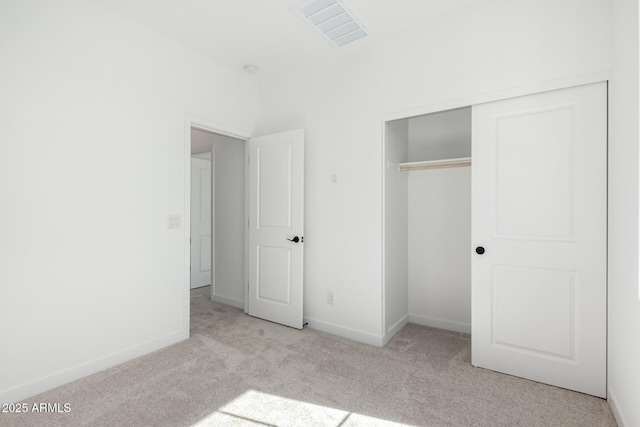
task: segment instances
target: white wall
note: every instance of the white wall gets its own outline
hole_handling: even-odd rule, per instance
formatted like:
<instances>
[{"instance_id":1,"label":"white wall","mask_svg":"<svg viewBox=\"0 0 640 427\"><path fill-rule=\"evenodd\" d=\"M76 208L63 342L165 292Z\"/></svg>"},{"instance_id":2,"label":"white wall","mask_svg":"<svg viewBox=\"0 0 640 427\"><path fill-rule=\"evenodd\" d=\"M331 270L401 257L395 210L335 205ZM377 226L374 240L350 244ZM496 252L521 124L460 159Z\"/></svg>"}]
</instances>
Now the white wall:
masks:
<instances>
[{"instance_id":1,"label":"white wall","mask_svg":"<svg viewBox=\"0 0 640 427\"><path fill-rule=\"evenodd\" d=\"M467 9L425 24L420 28L368 49L355 50L352 56L334 65L320 64L272 78L260 77L260 107L258 133L267 133L303 127L306 133L306 162L305 297L304 314L311 326L379 345L383 339L386 323L382 316L384 301L382 266L382 119L387 114L552 80L572 77L611 68L611 0L521 0L487 0ZM326 290L335 289L335 306L326 305ZM330 178L336 172L339 178L337 185L333 185Z\"/></svg>"},{"instance_id":2,"label":"white wall","mask_svg":"<svg viewBox=\"0 0 640 427\"><path fill-rule=\"evenodd\" d=\"M215 226L216 233L215 244L216 261L215 288L214 300L241 308L244 306L244 234L246 229L244 219L244 212L245 146L244 141L228 138L218 137L215 142Z\"/></svg>"},{"instance_id":3,"label":"white wall","mask_svg":"<svg viewBox=\"0 0 640 427\"><path fill-rule=\"evenodd\" d=\"M454 158L471 157L471 108L469 107L414 117L408 120L409 128L409 162Z\"/></svg>"},{"instance_id":4,"label":"white wall","mask_svg":"<svg viewBox=\"0 0 640 427\"><path fill-rule=\"evenodd\" d=\"M450 330L471 333L471 168L462 168L440 169L409 172L409 240L409 322Z\"/></svg>"},{"instance_id":5,"label":"white wall","mask_svg":"<svg viewBox=\"0 0 640 427\"><path fill-rule=\"evenodd\" d=\"M407 323L409 311L408 274L408 175L399 171L397 164L408 160L409 123L406 119L389 122L385 125L385 209L385 262L384 266L385 276L385 312L384 341L391 337L402 327Z\"/></svg>"},{"instance_id":6,"label":"white wall","mask_svg":"<svg viewBox=\"0 0 640 427\"><path fill-rule=\"evenodd\" d=\"M638 161L639 121L638 90L639 84L638 63L639 59L638 2L634 0L615 0L613 25L614 31L614 75L610 84L609 199L609 297L608 398L620 425L628 427L640 425L640 310L638 274L638 190Z\"/></svg>"},{"instance_id":7,"label":"white wall","mask_svg":"<svg viewBox=\"0 0 640 427\"><path fill-rule=\"evenodd\" d=\"M185 230L167 229L168 214L182 214L184 227L188 224L185 200L185 113L191 114L250 131L254 124L256 89L249 76L236 74L114 15L91 2L79 0L5 0L0 3L0 118L0 254L0 321L3 331L0 355L0 402L14 401L188 337L188 280L185 276Z\"/></svg>"},{"instance_id":8,"label":"white wall","mask_svg":"<svg viewBox=\"0 0 640 427\"><path fill-rule=\"evenodd\" d=\"M471 331L471 169L467 167L408 172L408 192L409 298L409 320L414 323L467 333ZM409 118L409 160L415 161L467 157L471 157L471 107Z\"/></svg>"}]
</instances>

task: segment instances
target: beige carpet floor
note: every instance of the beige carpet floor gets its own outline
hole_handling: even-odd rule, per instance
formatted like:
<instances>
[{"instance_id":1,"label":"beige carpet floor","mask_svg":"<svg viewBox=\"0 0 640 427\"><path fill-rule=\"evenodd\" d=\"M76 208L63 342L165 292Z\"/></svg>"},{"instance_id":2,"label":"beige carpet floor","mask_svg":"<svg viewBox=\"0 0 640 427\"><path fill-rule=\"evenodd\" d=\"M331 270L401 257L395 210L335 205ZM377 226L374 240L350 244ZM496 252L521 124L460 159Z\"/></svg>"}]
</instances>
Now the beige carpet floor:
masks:
<instances>
[{"instance_id":1,"label":"beige carpet floor","mask_svg":"<svg viewBox=\"0 0 640 427\"><path fill-rule=\"evenodd\" d=\"M29 408L35 403L69 403L70 413L0 414L0 426L245 426L366 426L387 425L446 426L616 426L606 400L472 367L470 363L470 335L409 324L394 337L385 348L380 349L309 329L300 331L250 317L238 309L209 301L209 287L192 291L191 339L25 400Z\"/></svg>"}]
</instances>

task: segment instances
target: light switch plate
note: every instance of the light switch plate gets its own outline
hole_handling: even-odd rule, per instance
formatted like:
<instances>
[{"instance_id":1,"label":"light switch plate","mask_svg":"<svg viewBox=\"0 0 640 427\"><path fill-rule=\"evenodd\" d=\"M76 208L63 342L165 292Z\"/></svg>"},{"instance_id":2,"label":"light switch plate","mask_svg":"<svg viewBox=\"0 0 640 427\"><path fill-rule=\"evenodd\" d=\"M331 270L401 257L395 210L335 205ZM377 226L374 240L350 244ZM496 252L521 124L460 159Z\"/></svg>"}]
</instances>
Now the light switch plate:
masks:
<instances>
[{"instance_id":1,"label":"light switch plate","mask_svg":"<svg viewBox=\"0 0 640 427\"><path fill-rule=\"evenodd\" d=\"M182 221L181 220L181 215L169 215L168 218L168 228L171 229L180 229Z\"/></svg>"}]
</instances>

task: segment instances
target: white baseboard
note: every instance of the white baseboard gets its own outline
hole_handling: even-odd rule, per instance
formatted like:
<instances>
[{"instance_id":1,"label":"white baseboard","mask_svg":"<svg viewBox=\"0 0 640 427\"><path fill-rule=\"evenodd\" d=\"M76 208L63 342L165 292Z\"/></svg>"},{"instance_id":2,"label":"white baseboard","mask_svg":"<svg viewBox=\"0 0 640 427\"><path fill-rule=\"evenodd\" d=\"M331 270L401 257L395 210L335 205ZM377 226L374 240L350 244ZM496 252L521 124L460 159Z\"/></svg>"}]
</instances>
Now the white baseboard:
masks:
<instances>
[{"instance_id":1,"label":"white baseboard","mask_svg":"<svg viewBox=\"0 0 640 427\"><path fill-rule=\"evenodd\" d=\"M304 322L308 323L308 327L314 329L353 340L359 342L378 347L383 347L383 337L378 335L343 327L335 324L309 318L304 318Z\"/></svg>"},{"instance_id":2,"label":"white baseboard","mask_svg":"<svg viewBox=\"0 0 640 427\"><path fill-rule=\"evenodd\" d=\"M0 402L8 403L12 402L15 403L27 398L41 393L104 370L133 359L150 353L189 338L189 332L187 329L186 333L182 331L175 333L134 346L91 361L67 368L21 384L4 390L0 390Z\"/></svg>"},{"instance_id":3,"label":"white baseboard","mask_svg":"<svg viewBox=\"0 0 640 427\"><path fill-rule=\"evenodd\" d=\"M470 334L471 332L471 325L469 324L454 321L432 317L419 315L415 315L409 314L409 322L425 326L441 329Z\"/></svg>"},{"instance_id":4,"label":"white baseboard","mask_svg":"<svg viewBox=\"0 0 640 427\"><path fill-rule=\"evenodd\" d=\"M409 323L409 315L405 316L397 322L390 328L386 331L385 335L383 338L383 346L387 344L392 337L398 332L408 323Z\"/></svg>"},{"instance_id":5,"label":"white baseboard","mask_svg":"<svg viewBox=\"0 0 640 427\"><path fill-rule=\"evenodd\" d=\"M213 298L214 301L227 305L229 305L237 308L244 309L244 301L238 299L226 297L216 294L215 294Z\"/></svg>"},{"instance_id":6,"label":"white baseboard","mask_svg":"<svg viewBox=\"0 0 640 427\"><path fill-rule=\"evenodd\" d=\"M625 422L625 418L618 403L619 402L613 390L610 387L607 391L608 397L607 395L607 400L616 421L619 427L626 427L631 425Z\"/></svg>"}]
</instances>

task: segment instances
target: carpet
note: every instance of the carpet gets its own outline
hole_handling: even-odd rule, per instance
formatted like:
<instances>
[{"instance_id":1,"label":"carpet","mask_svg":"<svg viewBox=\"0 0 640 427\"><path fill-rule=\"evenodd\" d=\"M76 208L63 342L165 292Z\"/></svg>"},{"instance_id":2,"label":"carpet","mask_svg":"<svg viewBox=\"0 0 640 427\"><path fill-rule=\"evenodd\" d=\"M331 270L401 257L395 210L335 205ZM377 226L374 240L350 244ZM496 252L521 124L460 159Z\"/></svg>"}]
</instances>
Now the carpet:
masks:
<instances>
[{"instance_id":1,"label":"carpet","mask_svg":"<svg viewBox=\"0 0 640 427\"><path fill-rule=\"evenodd\" d=\"M240 309L209 301L207 287L191 291L191 338L185 341L25 400L27 407L44 403L67 404L70 410L51 413L0 414L0 426L314 426L577 426L616 426L606 400L470 366L470 335L408 324L382 349L310 329L296 330L245 315Z\"/></svg>"}]
</instances>

